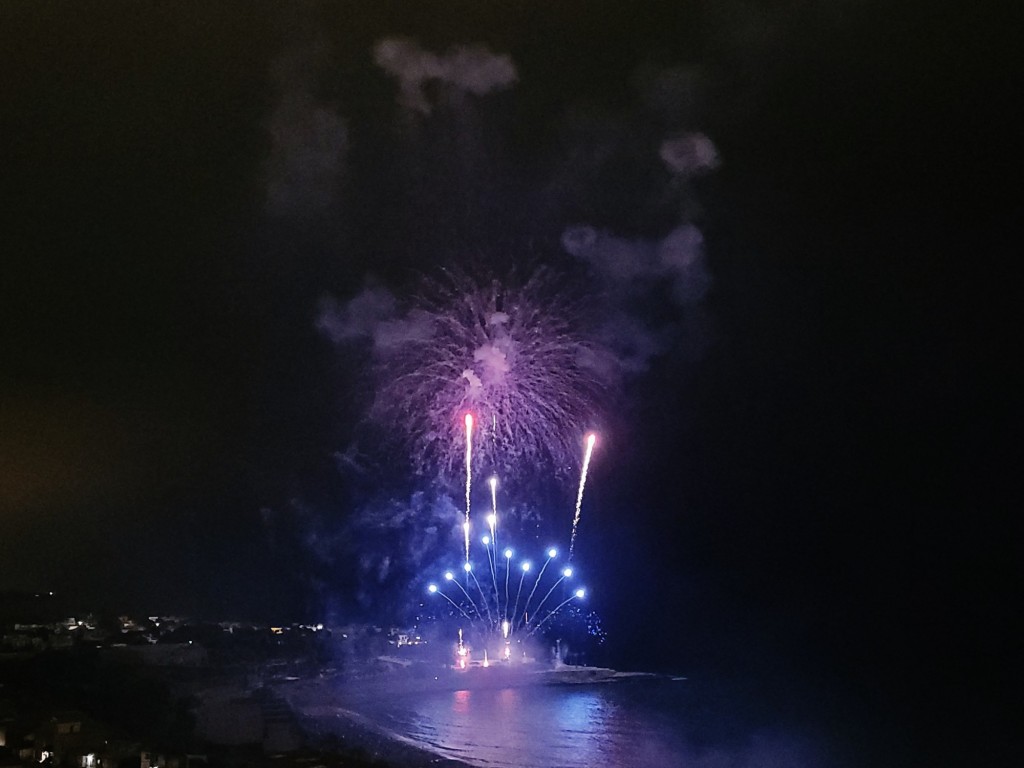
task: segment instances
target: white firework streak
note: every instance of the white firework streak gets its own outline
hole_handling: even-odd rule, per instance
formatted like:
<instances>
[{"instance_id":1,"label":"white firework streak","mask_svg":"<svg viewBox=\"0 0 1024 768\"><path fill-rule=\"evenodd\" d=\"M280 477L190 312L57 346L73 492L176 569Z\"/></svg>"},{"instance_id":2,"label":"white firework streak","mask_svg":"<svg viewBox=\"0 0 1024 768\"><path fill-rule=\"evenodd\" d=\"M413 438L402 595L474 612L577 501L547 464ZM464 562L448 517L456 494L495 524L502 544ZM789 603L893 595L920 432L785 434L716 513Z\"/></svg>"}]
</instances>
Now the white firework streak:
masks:
<instances>
[{"instance_id":1,"label":"white firework streak","mask_svg":"<svg viewBox=\"0 0 1024 768\"><path fill-rule=\"evenodd\" d=\"M380 382L371 417L393 435L400 435L409 450L416 473L448 483L454 479L463 459L463 414L472 412L478 431L474 461L480 469L514 478L547 470L556 477L567 477L578 464L578 434L595 420L609 384L598 361L610 359L611 353L587 334L581 304L568 298L547 272L537 272L523 284L504 288L497 280L484 284L456 274L445 284L429 283L427 293L412 303L408 316L430 331L375 349L376 374Z\"/></svg>"},{"instance_id":2,"label":"white firework streak","mask_svg":"<svg viewBox=\"0 0 1024 768\"><path fill-rule=\"evenodd\" d=\"M571 562L574 544L577 533L577 529L581 514L582 501L587 478L587 475L596 437L592 432L587 438L587 445L583 461L576 503L571 536L568 558Z\"/></svg>"},{"instance_id":3,"label":"white firework streak","mask_svg":"<svg viewBox=\"0 0 1024 768\"><path fill-rule=\"evenodd\" d=\"M465 465L466 476L465 485L465 504L466 502L464 529L466 563L469 564L470 526L471 498L471 488L472 476L471 472L472 460L472 442L473 420L472 414L465 414L465 440L466 444Z\"/></svg>"}]
</instances>

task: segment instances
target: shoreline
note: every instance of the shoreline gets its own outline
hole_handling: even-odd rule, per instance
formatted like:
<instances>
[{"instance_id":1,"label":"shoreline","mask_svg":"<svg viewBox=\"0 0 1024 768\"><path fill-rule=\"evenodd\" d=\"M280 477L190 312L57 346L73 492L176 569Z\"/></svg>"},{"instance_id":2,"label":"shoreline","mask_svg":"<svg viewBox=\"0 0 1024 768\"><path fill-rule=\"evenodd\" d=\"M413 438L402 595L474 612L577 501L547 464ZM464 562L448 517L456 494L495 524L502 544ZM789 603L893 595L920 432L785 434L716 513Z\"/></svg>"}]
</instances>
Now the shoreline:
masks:
<instances>
[{"instance_id":1,"label":"shoreline","mask_svg":"<svg viewBox=\"0 0 1024 768\"><path fill-rule=\"evenodd\" d=\"M410 739L383 727L358 712L342 707L325 704L320 707L307 707L296 713L303 731L309 736L313 747L352 756L357 759L365 758L368 765L393 768L478 768L472 764L451 758L422 746Z\"/></svg>"},{"instance_id":2,"label":"shoreline","mask_svg":"<svg viewBox=\"0 0 1024 768\"><path fill-rule=\"evenodd\" d=\"M429 679L421 679L399 672L372 679L346 679L342 676L275 683L273 687L287 702L310 740L320 747L337 748L355 755L363 755L374 764L396 768L477 768L474 764L442 753L391 730L359 712L359 704L386 697L424 693L540 686L602 685L630 680L669 677L653 673L621 672L607 668L566 666L552 669L523 671L496 668L461 671L452 670Z\"/></svg>"}]
</instances>

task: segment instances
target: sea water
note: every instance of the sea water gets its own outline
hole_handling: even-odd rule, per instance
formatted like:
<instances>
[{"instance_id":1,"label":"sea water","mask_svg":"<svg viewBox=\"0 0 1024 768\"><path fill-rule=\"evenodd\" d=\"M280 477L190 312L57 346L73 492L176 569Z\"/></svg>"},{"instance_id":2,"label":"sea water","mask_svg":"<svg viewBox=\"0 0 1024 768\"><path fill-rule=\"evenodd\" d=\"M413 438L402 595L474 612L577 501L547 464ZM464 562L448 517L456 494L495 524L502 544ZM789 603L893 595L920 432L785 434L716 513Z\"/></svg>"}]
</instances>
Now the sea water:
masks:
<instances>
[{"instance_id":1,"label":"sea water","mask_svg":"<svg viewBox=\"0 0 1024 768\"><path fill-rule=\"evenodd\" d=\"M359 711L391 733L442 756L485 768L592 768L596 766L629 766L633 768L755 768L808 767L830 765L825 748L807 733L776 723L722 710L683 679L649 678L588 685L548 685L444 691L425 691L359 702Z\"/></svg>"}]
</instances>

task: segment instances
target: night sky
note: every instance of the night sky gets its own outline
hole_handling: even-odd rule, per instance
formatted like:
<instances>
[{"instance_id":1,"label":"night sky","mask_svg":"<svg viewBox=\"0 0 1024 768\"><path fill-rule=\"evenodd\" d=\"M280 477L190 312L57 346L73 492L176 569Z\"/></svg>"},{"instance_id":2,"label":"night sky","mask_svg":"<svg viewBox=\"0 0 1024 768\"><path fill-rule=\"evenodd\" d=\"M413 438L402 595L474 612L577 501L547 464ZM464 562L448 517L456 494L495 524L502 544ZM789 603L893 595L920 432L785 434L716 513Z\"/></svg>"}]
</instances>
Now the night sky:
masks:
<instances>
[{"instance_id":1,"label":"night sky","mask_svg":"<svg viewBox=\"0 0 1024 768\"><path fill-rule=\"evenodd\" d=\"M339 556L354 493L337 466L372 395L364 356L317 329L325 299L349 302L371 281L399 293L438 265L564 262L563 230L582 223L630 241L656 241L683 220L702 231L708 290L683 308L652 300L640 321L663 335L661 349L625 381L593 468L578 546L617 664L763 674L855 711L907 723L906 744L947 728L972 727L976 744L1001 744L1012 681L1019 675L1021 526L1017 471L1016 269L1021 230L1019 7L870 2L700 2L608 3L80 4L3 2L0 14L0 590L53 590L89 605L231 617L358 615L354 569ZM377 43L390 38L438 58L466 45L514 65L515 81L479 88L429 78L411 95L374 59ZM715 145L718 167L680 182L657 157L665 138L699 134Z\"/></svg>"}]
</instances>

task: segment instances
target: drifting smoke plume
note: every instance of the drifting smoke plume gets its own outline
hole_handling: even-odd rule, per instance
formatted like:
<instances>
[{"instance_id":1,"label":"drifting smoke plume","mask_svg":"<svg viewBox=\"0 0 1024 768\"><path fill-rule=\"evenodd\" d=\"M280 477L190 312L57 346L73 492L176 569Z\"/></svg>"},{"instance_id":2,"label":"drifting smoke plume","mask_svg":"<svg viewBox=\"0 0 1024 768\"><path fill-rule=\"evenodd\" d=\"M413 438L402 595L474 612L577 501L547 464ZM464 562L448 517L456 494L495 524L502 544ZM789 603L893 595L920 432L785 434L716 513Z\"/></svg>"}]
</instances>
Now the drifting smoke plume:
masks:
<instances>
[{"instance_id":1,"label":"drifting smoke plume","mask_svg":"<svg viewBox=\"0 0 1024 768\"><path fill-rule=\"evenodd\" d=\"M702 235L696 227L684 223L659 240L629 240L585 226L568 228L563 234L562 243L567 252L585 262L600 281L609 287L614 286L618 294L631 297L647 296L655 283L667 281L671 284L671 297L680 306L691 304L702 298L710 283L710 276L705 266Z\"/></svg>"},{"instance_id":2,"label":"drifting smoke plume","mask_svg":"<svg viewBox=\"0 0 1024 768\"><path fill-rule=\"evenodd\" d=\"M315 70L324 56L323 48L315 46L285 54L275 62L273 74L278 100L267 127L273 144L266 166L266 208L271 215L303 218L326 210L334 200L348 145L348 135L346 125L333 108L318 104L313 91Z\"/></svg>"},{"instance_id":3,"label":"drifting smoke plume","mask_svg":"<svg viewBox=\"0 0 1024 768\"><path fill-rule=\"evenodd\" d=\"M346 541L358 543L358 548L347 553L357 564L360 586L357 598L364 605L373 604L380 608L382 599L396 601L387 608L399 610L409 590L422 576L423 570L438 569L452 550L452 544L461 534L460 514L448 499L417 491L407 499L377 500L362 507L351 518L346 530Z\"/></svg>"},{"instance_id":4,"label":"drifting smoke plume","mask_svg":"<svg viewBox=\"0 0 1024 768\"><path fill-rule=\"evenodd\" d=\"M701 133L696 133L665 140L661 145L659 155L669 169L680 176L687 177L694 176L712 170L718 166L719 162L717 150L711 141Z\"/></svg>"},{"instance_id":5,"label":"drifting smoke plume","mask_svg":"<svg viewBox=\"0 0 1024 768\"><path fill-rule=\"evenodd\" d=\"M564 250L586 266L605 307L604 320L596 331L597 339L609 350L620 372L639 373L646 370L652 358L667 351L679 334L677 329L640 319L655 296L664 296L667 303L684 313L693 309L705 295L711 283L700 230L685 219L661 238L623 237L591 225L571 226L563 231L561 241ZM704 134L690 134L661 142L659 154L667 169L682 182L715 168L719 162L716 148Z\"/></svg>"},{"instance_id":6,"label":"drifting smoke plume","mask_svg":"<svg viewBox=\"0 0 1024 768\"><path fill-rule=\"evenodd\" d=\"M375 63L398 80L400 85L400 102L408 109L426 115L431 112L431 106L424 88L428 83L433 82L462 91L481 96L495 90L511 86L517 79L516 69L509 55L494 55L484 45L458 46L441 56L422 49L415 41L399 38L390 38L380 41L375 48Z\"/></svg>"}]
</instances>

